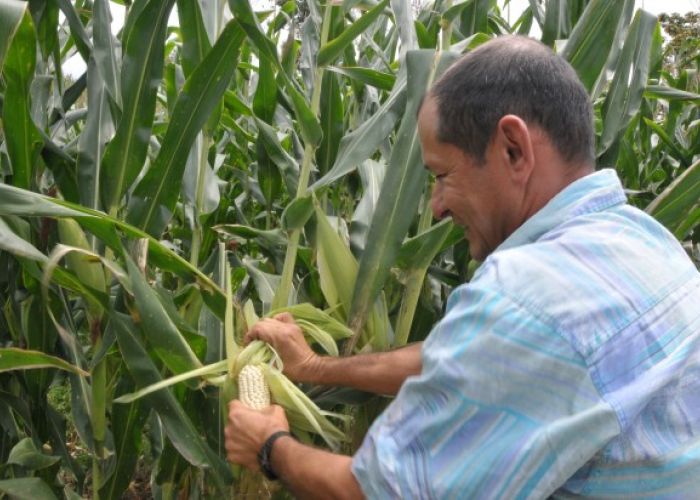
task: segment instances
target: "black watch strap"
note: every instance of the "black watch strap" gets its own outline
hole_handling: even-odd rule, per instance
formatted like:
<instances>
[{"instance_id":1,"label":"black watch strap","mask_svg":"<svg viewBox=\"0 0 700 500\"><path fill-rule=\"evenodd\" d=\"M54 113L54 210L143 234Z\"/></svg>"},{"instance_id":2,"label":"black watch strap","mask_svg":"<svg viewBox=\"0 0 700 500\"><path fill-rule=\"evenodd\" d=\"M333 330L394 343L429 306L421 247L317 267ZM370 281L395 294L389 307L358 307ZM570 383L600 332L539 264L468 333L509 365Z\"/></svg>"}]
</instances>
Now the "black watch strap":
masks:
<instances>
[{"instance_id":1,"label":"black watch strap","mask_svg":"<svg viewBox=\"0 0 700 500\"><path fill-rule=\"evenodd\" d=\"M261 448L257 455L258 463L264 475L271 480L275 480L279 478L272 469L271 456L272 447L275 441L280 438L285 436L294 437L289 431L278 431L269 436Z\"/></svg>"}]
</instances>

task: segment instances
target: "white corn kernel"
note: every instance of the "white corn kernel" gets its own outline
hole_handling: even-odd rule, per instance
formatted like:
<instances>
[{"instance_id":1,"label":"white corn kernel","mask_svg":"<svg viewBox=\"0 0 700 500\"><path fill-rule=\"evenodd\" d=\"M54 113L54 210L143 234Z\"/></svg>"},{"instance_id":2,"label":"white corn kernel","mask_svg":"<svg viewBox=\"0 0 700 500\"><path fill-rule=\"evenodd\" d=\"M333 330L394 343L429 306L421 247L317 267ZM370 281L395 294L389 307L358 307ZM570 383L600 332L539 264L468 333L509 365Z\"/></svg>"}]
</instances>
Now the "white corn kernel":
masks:
<instances>
[{"instance_id":1,"label":"white corn kernel","mask_svg":"<svg viewBox=\"0 0 700 500\"><path fill-rule=\"evenodd\" d=\"M270 393L268 385L262 370L259 366L251 365L246 365L241 370L238 376L239 394L240 401L253 409L259 410L270 406Z\"/></svg>"}]
</instances>

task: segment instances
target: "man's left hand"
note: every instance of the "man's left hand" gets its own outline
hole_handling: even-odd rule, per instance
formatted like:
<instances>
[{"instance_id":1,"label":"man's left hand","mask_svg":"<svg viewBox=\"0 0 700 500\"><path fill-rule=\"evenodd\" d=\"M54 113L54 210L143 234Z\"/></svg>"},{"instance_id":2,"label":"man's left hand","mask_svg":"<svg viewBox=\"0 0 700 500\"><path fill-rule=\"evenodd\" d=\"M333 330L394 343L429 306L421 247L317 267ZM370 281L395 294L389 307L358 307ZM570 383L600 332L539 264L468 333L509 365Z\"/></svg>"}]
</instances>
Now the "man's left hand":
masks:
<instances>
[{"instance_id":1,"label":"man's left hand","mask_svg":"<svg viewBox=\"0 0 700 500\"><path fill-rule=\"evenodd\" d=\"M257 455L268 437L278 431L289 431L289 425L283 408L277 405L273 405L263 410L254 410L237 400L229 402L228 423L225 429L225 447L227 451L227 459L231 462L239 464L251 470L259 470Z\"/></svg>"}]
</instances>

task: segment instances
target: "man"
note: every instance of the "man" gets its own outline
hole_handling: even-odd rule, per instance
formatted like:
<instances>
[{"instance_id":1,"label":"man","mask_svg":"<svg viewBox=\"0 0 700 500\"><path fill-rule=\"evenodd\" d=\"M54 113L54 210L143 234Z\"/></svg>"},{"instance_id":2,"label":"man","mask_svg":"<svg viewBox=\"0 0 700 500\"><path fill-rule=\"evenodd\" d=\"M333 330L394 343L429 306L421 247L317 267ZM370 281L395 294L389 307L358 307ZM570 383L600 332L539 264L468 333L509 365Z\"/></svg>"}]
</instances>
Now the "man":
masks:
<instances>
[{"instance_id":1,"label":"man","mask_svg":"<svg viewBox=\"0 0 700 500\"><path fill-rule=\"evenodd\" d=\"M471 282L453 290L444 315L424 343L389 352L336 359L314 355L289 314L260 322L247 335L271 343L283 358L287 375L297 381L354 387L383 394L397 394L395 399L374 423L355 457L341 456L303 445L283 433L271 446L271 469L300 498L541 498L556 496L698 498L700 483L700 275L672 235L644 213L627 205L625 195L614 170L594 171L592 110L586 93L569 64L540 44L520 37L503 37L487 43L455 63L431 90L420 110L418 124L425 165L437 177L431 206L437 218L449 216L463 228L473 257L483 262ZM257 469L256 455L271 435L288 428L283 409L274 406L262 413L231 403L226 443L229 460Z\"/></svg>"}]
</instances>

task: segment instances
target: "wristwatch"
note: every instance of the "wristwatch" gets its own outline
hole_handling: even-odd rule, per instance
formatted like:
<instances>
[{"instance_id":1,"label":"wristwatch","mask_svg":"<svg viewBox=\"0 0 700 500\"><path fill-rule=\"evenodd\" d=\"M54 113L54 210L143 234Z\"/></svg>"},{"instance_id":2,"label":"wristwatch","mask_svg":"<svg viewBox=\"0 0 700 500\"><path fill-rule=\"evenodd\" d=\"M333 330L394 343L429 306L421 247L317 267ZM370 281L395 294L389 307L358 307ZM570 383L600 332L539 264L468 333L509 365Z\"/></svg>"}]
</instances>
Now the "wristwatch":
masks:
<instances>
[{"instance_id":1,"label":"wristwatch","mask_svg":"<svg viewBox=\"0 0 700 500\"><path fill-rule=\"evenodd\" d=\"M280 438L286 436L294 437L289 431L277 431L267 438L257 455L258 463L264 475L270 480L275 480L279 478L272 469L271 456L272 447L275 441Z\"/></svg>"}]
</instances>

